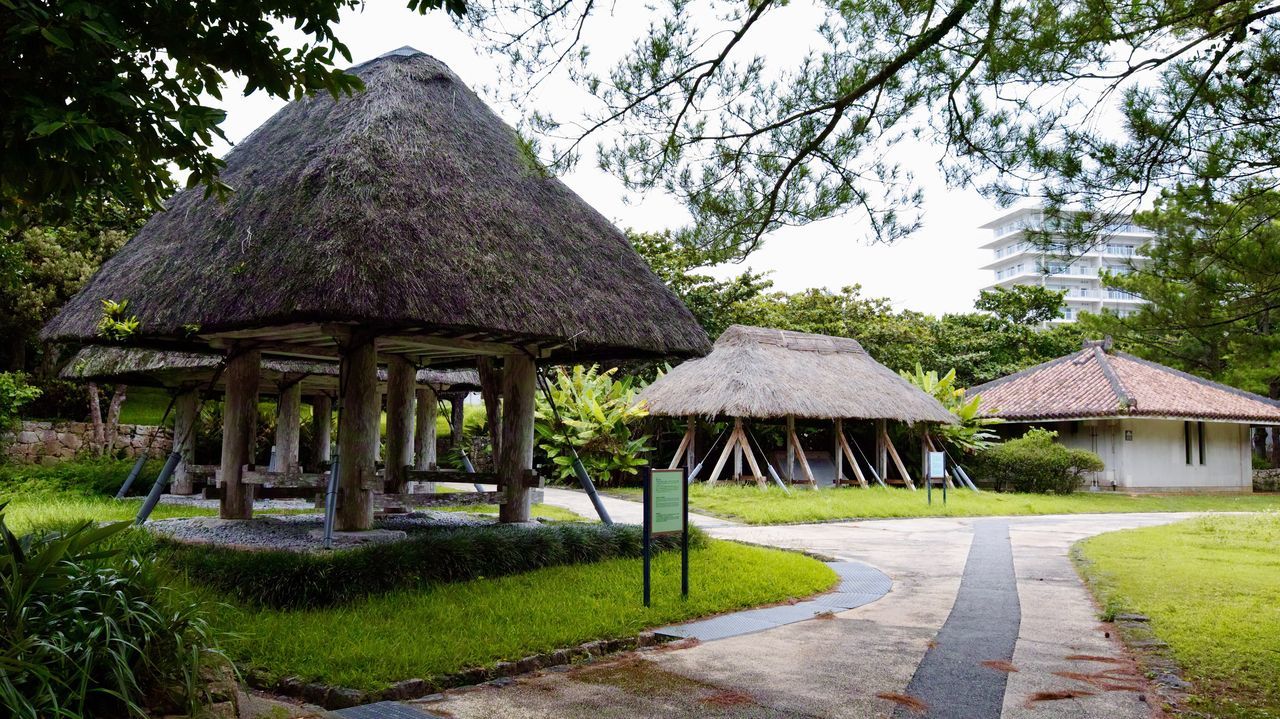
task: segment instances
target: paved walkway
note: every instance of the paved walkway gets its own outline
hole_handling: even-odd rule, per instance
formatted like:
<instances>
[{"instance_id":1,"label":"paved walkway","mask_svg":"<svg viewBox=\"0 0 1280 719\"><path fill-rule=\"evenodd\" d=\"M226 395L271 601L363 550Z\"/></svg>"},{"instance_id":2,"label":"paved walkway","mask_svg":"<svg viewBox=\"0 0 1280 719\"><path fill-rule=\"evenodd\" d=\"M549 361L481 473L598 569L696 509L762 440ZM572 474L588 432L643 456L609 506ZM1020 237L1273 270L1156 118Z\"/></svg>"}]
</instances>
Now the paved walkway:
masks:
<instances>
[{"instance_id":1,"label":"paved walkway","mask_svg":"<svg viewBox=\"0 0 1280 719\"><path fill-rule=\"evenodd\" d=\"M418 705L425 710L460 719L583 717L964 717L968 719L1076 718L1145 719L1153 715L1126 654L1096 620L1097 610L1066 555L1075 540L1106 531L1173 522L1191 514L1122 514L1027 517L1000 519L929 518L768 527L721 526L708 529L716 537L818 552L841 560L866 562L890 576L894 587L884 598L853 609L739 636L623 656L603 662L522 677L506 686L448 692L442 700Z\"/></svg>"}]
</instances>

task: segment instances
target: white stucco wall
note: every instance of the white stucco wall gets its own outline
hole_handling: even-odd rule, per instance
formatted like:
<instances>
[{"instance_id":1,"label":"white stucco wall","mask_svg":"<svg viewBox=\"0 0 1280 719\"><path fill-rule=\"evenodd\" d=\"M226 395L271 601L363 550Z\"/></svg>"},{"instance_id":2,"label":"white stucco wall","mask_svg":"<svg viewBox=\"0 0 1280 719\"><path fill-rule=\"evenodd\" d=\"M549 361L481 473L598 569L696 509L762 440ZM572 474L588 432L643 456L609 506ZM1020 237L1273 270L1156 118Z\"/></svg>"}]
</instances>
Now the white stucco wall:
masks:
<instances>
[{"instance_id":1,"label":"white stucco wall","mask_svg":"<svg viewBox=\"0 0 1280 719\"><path fill-rule=\"evenodd\" d=\"M1066 445L1093 451L1099 455L1107 468L1097 476L1098 483L1106 490L1114 480L1120 488L1150 491L1252 491L1252 467L1248 425L1206 421L1204 465L1201 461L1195 424L1192 423L1192 464L1186 464L1183 420L1175 420L1136 418L1119 420L1088 420L1079 422L1074 432L1068 422L1051 427L1059 431L1059 439Z\"/></svg>"}]
</instances>

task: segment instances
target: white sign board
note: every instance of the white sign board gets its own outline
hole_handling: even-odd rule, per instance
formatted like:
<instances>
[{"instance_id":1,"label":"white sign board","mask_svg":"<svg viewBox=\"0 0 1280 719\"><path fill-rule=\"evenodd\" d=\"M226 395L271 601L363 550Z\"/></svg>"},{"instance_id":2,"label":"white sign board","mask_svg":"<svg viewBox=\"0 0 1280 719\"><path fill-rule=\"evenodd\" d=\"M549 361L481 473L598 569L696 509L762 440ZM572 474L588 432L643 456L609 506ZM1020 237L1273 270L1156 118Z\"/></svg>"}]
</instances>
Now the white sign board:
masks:
<instances>
[{"instance_id":1,"label":"white sign board","mask_svg":"<svg viewBox=\"0 0 1280 719\"><path fill-rule=\"evenodd\" d=\"M942 452L928 452L929 479L941 479L945 478L945 454Z\"/></svg>"}]
</instances>

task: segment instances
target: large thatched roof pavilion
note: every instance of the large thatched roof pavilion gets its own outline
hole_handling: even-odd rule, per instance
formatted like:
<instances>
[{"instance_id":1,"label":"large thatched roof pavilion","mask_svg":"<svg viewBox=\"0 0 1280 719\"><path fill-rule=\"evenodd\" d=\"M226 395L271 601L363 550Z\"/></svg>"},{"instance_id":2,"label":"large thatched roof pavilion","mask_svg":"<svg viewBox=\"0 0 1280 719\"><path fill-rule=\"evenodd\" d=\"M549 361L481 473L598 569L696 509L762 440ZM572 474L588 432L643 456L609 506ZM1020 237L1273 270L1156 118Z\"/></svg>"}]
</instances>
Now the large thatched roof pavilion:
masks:
<instances>
[{"instance_id":1,"label":"large thatched roof pavilion","mask_svg":"<svg viewBox=\"0 0 1280 719\"><path fill-rule=\"evenodd\" d=\"M500 512L505 521L527 520L535 362L603 358L684 357L705 353L709 341L688 310L656 277L618 229L533 160L516 134L442 62L406 47L354 68L366 90L340 99L322 95L289 103L227 155L222 180L236 191L223 202L192 189L179 194L109 261L44 329L47 340L98 342L103 300L124 301L141 325L129 343L169 349L215 349L226 356L227 405L224 420L223 517L250 517L253 497L239 481L262 354L300 358L340 358L341 370L339 450L341 491L338 528L367 529L372 519L378 362L387 364L389 416L402 419L412 402L412 373L423 366L471 365L483 356L501 358L504 411L499 469L506 497ZM395 446L387 448L389 468L404 458L403 422L396 418ZM389 493L400 490L394 479L386 484Z\"/></svg>"},{"instance_id":2,"label":"large thatched roof pavilion","mask_svg":"<svg viewBox=\"0 0 1280 719\"><path fill-rule=\"evenodd\" d=\"M813 477L793 426L797 418L835 421L833 457L836 483L843 479L843 462L846 457L858 483L868 485L841 426L845 420L871 420L876 422L875 477L886 478L888 456L892 456L905 484L913 486L910 476L887 435L886 421L910 423L952 423L956 419L937 401L870 357L856 340L782 330L736 325L725 330L708 356L678 365L639 394L651 415L696 418L734 418L734 428L709 480L714 483L732 450L736 476L741 475L744 454L758 482L764 482L743 426L743 419L787 421L786 478L793 480L796 451L805 480L813 484ZM671 466L683 460L693 469L690 445L694 430L693 421Z\"/></svg>"},{"instance_id":3,"label":"large thatched roof pavilion","mask_svg":"<svg viewBox=\"0 0 1280 719\"><path fill-rule=\"evenodd\" d=\"M81 348L64 367L60 376L79 382L106 382L165 389L173 395L174 433L182 458L175 470L171 491L175 494L188 494L195 488L188 473L194 455L194 420L200 400L226 390L222 372L223 357L210 353L92 345ZM337 362L266 357L260 362L260 391L277 397L276 438L278 468L287 469L305 464L317 470L328 464L331 452L332 401L338 390L339 370ZM419 369L415 376L418 416L414 423L414 468L436 469L436 405L441 398L457 405L467 394L481 389L478 373L472 369ZM299 455L300 405L305 400L312 405L313 455L304 462ZM379 383L385 389L387 372L379 370ZM455 437L461 427L454 427Z\"/></svg>"}]
</instances>

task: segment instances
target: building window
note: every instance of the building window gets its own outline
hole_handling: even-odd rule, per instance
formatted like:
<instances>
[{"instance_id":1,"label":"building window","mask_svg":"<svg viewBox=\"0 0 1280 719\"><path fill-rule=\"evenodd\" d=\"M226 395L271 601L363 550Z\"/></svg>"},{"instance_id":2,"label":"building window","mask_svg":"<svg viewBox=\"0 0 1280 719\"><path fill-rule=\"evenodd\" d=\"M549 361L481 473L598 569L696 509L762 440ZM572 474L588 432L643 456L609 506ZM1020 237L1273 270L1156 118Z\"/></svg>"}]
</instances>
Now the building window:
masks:
<instances>
[{"instance_id":1,"label":"building window","mask_svg":"<svg viewBox=\"0 0 1280 719\"><path fill-rule=\"evenodd\" d=\"M1185 465L1193 465L1192 432L1191 427L1192 423L1188 421L1184 421L1184 437L1185 459Z\"/></svg>"},{"instance_id":2,"label":"building window","mask_svg":"<svg viewBox=\"0 0 1280 719\"><path fill-rule=\"evenodd\" d=\"M1197 423L1198 445L1198 449L1199 465L1206 465L1206 458L1205 454L1206 444L1205 430L1206 432L1205 422L1201 421Z\"/></svg>"}]
</instances>

